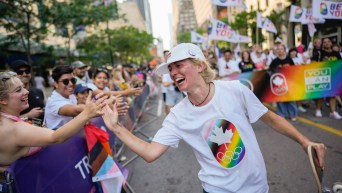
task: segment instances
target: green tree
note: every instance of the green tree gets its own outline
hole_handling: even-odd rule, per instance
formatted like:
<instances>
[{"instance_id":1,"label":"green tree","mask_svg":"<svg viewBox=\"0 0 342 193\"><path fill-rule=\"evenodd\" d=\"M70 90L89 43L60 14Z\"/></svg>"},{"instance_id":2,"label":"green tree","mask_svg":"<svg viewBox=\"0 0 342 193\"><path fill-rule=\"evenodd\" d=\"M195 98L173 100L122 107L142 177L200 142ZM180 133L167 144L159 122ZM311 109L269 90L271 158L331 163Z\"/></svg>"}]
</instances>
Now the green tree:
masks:
<instances>
[{"instance_id":1,"label":"green tree","mask_svg":"<svg viewBox=\"0 0 342 193\"><path fill-rule=\"evenodd\" d=\"M46 6L39 0L17 0L15 1L0 1L0 25L3 26L8 34L5 40L1 42L3 47L7 48L12 45L20 45L25 50L29 64L33 63L32 62L31 56L32 50L32 42L38 43L46 37L47 32L47 28L44 24L45 21L43 15L48 16L49 12Z\"/></svg>"},{"instance_id":2,"label":"green tree","mask_svg":"<svg viewBox=\"0 0 342 193\"><path fill-rule=\"evenodd\" d=\"M278 34L274 34L274 38L275 37L280 34L281 34L282 30L281 31L282 26L287 26L288 24L288 20L284 18L284 15L286 11L284 8L284 10L278 11L272 10L272 11L268 17L271 20L275 26L277 30Z\"/></svg>"},{"instance_id":3,"label":"green tree","mask_svg":"<svg viewBox=\"0 0 342 193\"><path fill-rule=\"evenodd\" d=\"M79 31L79 27L85 30L87 26L94 26L102 22L106 22L111 19L118 17L117 12L117 5L114 1L106 6L99 3L103 1L85 0L74 0L64 1L52 0L50 10L52 17L51 23L55 25L58 30L55 35L63 37L67 39L65 45L68 51L68 57L70 61L71 54L70 51L71 41Z\"/></svg>"},{"instance_id":4,"label":"green tree","mask_svg":"<svg viewBox=\"0 0 342 193\"><path fill-rule=\"evenodd\" d=\"M184 32L177 35L177 43L184 43L191 42L191 36L190 32Z\"/></svg>"},{"instance_id":5,"label":"green tree","mask_svg":"<svg viewBox=\"0 0 342 193\"><path fill-rule=\"evenodd\" d=\"M126 64L131 63L142 64L146 60L150 60L151 58L149 51L151 46L153 42L153 36L144 31L141 31L131 26L127 26L116 29L111 29L102 31L87 38L78 45L78 48L83 50L88 56L92 61L96 60L95 64L96 63L100 63L105 64L111 59L106 54L109 50L113 50L113 57L122 63ZM111 38L111 42L105 41L108 34Z\"/></svg>"}]
</instances>

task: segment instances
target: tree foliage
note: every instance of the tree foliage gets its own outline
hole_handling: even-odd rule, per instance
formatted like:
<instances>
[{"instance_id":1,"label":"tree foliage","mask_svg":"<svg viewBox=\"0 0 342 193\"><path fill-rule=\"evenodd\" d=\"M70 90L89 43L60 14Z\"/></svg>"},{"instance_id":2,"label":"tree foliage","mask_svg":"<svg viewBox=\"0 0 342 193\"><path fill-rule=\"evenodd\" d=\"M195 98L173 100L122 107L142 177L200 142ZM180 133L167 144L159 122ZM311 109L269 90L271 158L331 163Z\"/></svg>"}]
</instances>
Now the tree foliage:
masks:
<instances>
[{"instance_id":1,"label":"tree foliage","mask_svg":"<svg viewBox=\"0 0 342 193\"><path fill-rule=\"evenodd\" d=\"M144 31L141 31L131 26L127 26L116 29L112 29L106 30L88 37L78 45L78 48L82 49L87 55L89 59L95 63L100 63L104 64L109 63L110 59L109 54L114 54L111 56L119 62L126 64L133 63L138 64L142 64L146 60L152 59L149 53L150 48L153 43L153 36ZM109 36L111 40L108 44L108 36Z\"/></svg>"},{"instance_id":2,"label":"tree foliage","mask_svg":"<svg viewBox=\"0 0 342 193\"><path fill-rule=\"evenodd\" d=\"M17 0L15 1L0 1L0 25L3 26L8 34L6 38L1 42L3 47L8 47L12 45L16 45L20 44L24 49L26 53L29 63L32 63L31 55L33 42L39 42L46 37L47 33L47 28L44 24L45 21L43 16L49 15L49 12L46 6L39 0Z\"/></svg>"},{"instance_id":3,"label":"tree foliage","mask_svg":"<svg viewBox=\"0 0 342 193\"><path fill-rule=\"evenodd\" d=\"M87 0L76 0L62 1L53 0L50 9L52 18L51 23L58 29L55 35L65 37L67 40L64 45L68 48L68 55L70 59L70 45L71 41L79 31L80 29L85 30L87 26L91 26L95 27L95 25L101 22L106 22L111 19L114 19L118 17L117 12L117 7L116 3L112 3L107 6L105 6L99 3L101 1Z\"/></svg>"},{"instance_id":4,"label":"tree foliage","mask_svg":"<svg viewBox=\"0 0 342 193\"><path fill-rule=\"evenodd\" d=\"M107 21L110 19L117 18L117 6L115 1L106 6L102 5L103 1L85 0L70 0L66 1L54 0L45 1L39 0L17 0L13 1L0 1L0 25L4 27L7 32L7 37L5 41L0 42L3 46L8 48L9 45L16 44L25 49L28 60L31 64L32 43L38 44L52 31L48 31L52 25L57 29L54 35L63 37L67 39L65 45L68 51L68 59L70 56L70 43L77 33L80 28L86 29L87 26L93 26L101 22Z\"/></svg>"}]
</instances>

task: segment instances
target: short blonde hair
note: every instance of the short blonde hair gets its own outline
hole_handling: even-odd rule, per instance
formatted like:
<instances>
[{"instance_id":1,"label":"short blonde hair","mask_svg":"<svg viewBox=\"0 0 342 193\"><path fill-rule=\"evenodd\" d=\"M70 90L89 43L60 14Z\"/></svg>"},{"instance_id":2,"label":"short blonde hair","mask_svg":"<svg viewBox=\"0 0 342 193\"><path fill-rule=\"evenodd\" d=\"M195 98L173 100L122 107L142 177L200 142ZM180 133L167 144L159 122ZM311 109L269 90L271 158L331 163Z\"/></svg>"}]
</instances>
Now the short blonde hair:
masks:
<instances>
[{"instance_id":1,"label":"short blonde hair","mask_svg":"<svg viewBox=\"0 0 342 193\"><path fill-rule=\"evenodd\" d=\"M189 59L192 63L196 65L200 65L202 62L204 65L204 69L201 73L201 77L202 76L206 83L210 83L216 76L216 72L211 68L209 62L205 60L202 60L190 58Z\"/></svg>"}]
</instances>

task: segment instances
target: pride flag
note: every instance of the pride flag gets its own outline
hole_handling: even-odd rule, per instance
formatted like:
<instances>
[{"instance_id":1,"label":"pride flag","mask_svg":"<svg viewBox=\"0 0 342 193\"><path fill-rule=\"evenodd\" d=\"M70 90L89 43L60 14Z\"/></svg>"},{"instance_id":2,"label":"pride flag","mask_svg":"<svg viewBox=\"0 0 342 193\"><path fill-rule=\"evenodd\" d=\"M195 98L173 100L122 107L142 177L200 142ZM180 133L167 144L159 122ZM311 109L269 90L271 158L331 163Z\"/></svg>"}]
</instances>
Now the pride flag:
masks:
<instances>
[{"instance_id":1,"label":"pride flag","mask_svg":"<svg viewBox=\"0 0 342 193\"><path fill-rule=\"evenodd\" d=\"M124 181L124 177L119 168L113 159L111 149L109 143L109 135L106 131L101 129L97 127L93 124L87 124L85 127L86 139L89 152L89 162L91 166L92 170L92 182L99 182L101 185L98 191L105 193L121 193L122 185Z\"/></svg>"},{"instance_id":2,"label":"pride flag","mask_svg":"<svg viewBox=\"0 0 342 193\"><path fill-rule=\"evenodd\" d=\"M226 80L239 80L253 91L256 96L263 102L275 102L294 101L327 97L336 96L342 96L342 60L336 60L338 61L316 62L306 65L289 66L281 68L274 72L264 70L244 73L223 79Z\"/></svg>"}]
</instances>

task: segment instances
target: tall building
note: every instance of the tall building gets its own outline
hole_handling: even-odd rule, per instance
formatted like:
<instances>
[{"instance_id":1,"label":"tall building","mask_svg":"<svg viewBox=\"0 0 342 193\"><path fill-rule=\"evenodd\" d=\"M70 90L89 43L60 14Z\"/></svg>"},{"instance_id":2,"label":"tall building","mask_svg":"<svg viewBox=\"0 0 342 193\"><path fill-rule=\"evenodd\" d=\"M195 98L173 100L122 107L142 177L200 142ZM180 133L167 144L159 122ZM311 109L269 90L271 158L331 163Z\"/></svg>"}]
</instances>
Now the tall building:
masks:
<instances>
[{"instance_id":1,"label":"tall building","mask_svg":"<svg viewBox=\"0 0 342 193\"><path fill-rule=\"evenodd\" d=\"M176 43L177 37L180 34L185 32L189 32L192 30L196 30L197 26L197 24L195 12L192 0L173 0L173 25L174 37L173 35L174 42L172 43Z\"/></svg>"},{"instance_id":2,"label":"tall building","mask_svg":"<svg viewBox=\"0 0 342 193\"><path fill-rule=\"evenodd\" d=\"M193 4L195 12L196 18L197 23L199 28L204 28L204 29L208 27L208 22L210 19L210 17L216 18L216 12L217 14L216 6L211 3L211 0L193 0Z\"/></svg>"},{"instance_id":3,"label":"tall building","mask_svg":"<svg viewBox=\"0 0 342 193\"><path fill-rule=\"evenodd\" d=\"M146 29L148 33L152 34L152 23L151 16L150 5L148 0L135 0L137 4L141 14L145 22Z\"/></svg>"},{"instance_id":4,"label":"tall building","mask_svg":"<svg viewBox=\"0 0 342 193\"><path fill-rule=\"evenodd\" d=\"M140 11L138 4L134 1L132 0L128 0L130 1L125 1L121 3L118 3L118 12L119 16L124 15L124 18L122 18L115 20L109 21L108 27L111 29L119 28L125 26L132 26L138 29L143 31L147 31L147 27L143 16ZM105 29L107 24L103 23L102 23L96 30L101 29Z\"/></svg>"}]
</instances>

